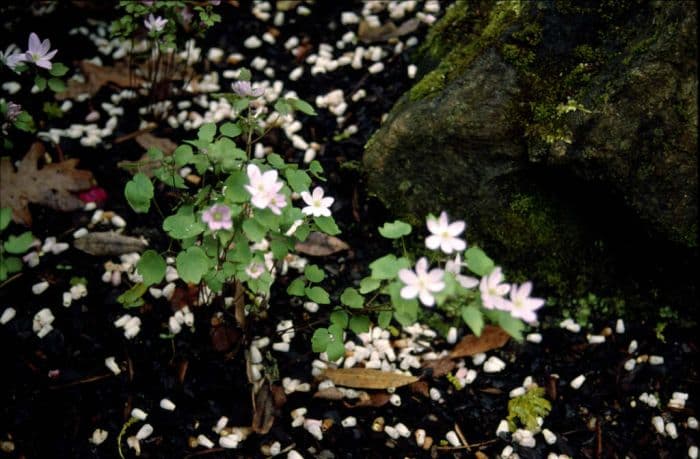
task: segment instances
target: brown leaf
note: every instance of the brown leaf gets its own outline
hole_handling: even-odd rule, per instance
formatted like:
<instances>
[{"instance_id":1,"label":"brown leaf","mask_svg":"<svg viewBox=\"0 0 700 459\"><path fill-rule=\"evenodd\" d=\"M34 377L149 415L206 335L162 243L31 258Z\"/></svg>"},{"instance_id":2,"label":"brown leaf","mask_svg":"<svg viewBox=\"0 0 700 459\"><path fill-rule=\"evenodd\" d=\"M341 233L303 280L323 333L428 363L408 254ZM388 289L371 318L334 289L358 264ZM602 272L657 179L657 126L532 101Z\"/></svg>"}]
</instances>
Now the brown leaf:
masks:
<instances>
[{"instance_id":1,"label":"brown leaf","mask_svg":"<svg viewBox=\"0 0 700 459\"><path fill-rule=\"evenodd\" d=\"M374 392L367 395L367 397L359 398L356 403L345 402L344 405L350 408L371 407L381 407L387 404L391 398L391 394L384 392Z\"/></svg>"},{"instance_id":2,"label":"brown leaf","mask_svg":"<svg viewBox=\"0 0 700 459\"><path fill-rule=\"evenodd\" d=\"M177 148L177 144L168 138L158 137L152 134L147 132L139 135L135 137L135 141L142 147L147 150L151 148L155 148L161 151L166 155L170 155Z\"/></svg>"},{"instance_id":3,"label":"brown leaf","mask_svg":"<svg viewBox=\"0 0 700 459\"><path fill-rule=\"evenodd\" d=\"M368 22L364 20L361 20L358 27L357 35L360 40L366 43L386 41L392 38L396 38L414 32L420 24L420 20L413 18L403 22L398 28L391 20L380 26L370 26Z\"/></svg>"},{"instance_id":4,"label":"brown leaf","mask_svg":"<svg viewBox=\"0 0 700 459\"><path fill-rule=\"evenodd\" d=\"M439 378L445 375L454 369L456 363L452 359L448 358L439 358L441 359L429 360L424 362L422 366L424 368L429 368L433 370L432 374L433 378Z\"/></svg>"},{"instance_id":5,"label":"brown leaf","mask_svg":"<svg viewBox=\"0 0 700 459\"><path fill-rule=\"evenodd\" d=\"M311 232L308 236L306 240L302 242L298 242L295 246L296 251L307 255L320 257L330 255L351 248L348 244L338 238L318 232Z\"/></svg>"},{"instance_id":6,"label":"brown leaf","mask_svg":"<svg viewBox=\"0 0 700 459\"><path fill-rule=\"evenodd\" d=\"M15 171L9 157L0 158L0 207L11 207L13 212L13 221L27 225L31 225L32 217L28 207L29 202L50 207L57 210L70 211L82 208L85 204L72 193L90 188L94 183L93 176L90 171L75 169L79 159L69 159L61 162L48 164L38 170L38 161L43 155L45 151L43 144L39 142L34 142Z\"/></svg>"},{"instance_id":7,"label":"brown leaf","mask_svg":"<svg viewBox=\"0 0 700 459\"><path fill-rule=\"evenodd\" d=\"M427 382L423 381L417 381L409 385L409 389L410 389L412 393L418 394L422 395L427 398L429 397L429 386Z\"/></svg>"},{"instance_id":8,"label":"brown leaf","mask_svg":"<svg viewBox=\"0 0 700 459\"><path fill-rule=\"evenodd\" d=\"M97 65L85 60L79 62L79 67L85 77L86 81L82 83L72 79L68 81L66 90L55 95L56 99L61 100L77 97L80 94L87 93L92 97L99 91L101 87L109 83L125 88L137 88L141 86L144 80L130 71L129 66L123 61L118 62L112 67Z\"/></svg>"},{"instance_id":9,"label":"brown leaf","mask_svg":"<svg viewBox=\"0 0 700 459\"><path fill-rule=\"evenodd\" d=\"M396 388L413 383L419 379L417 377L396 373L391 373L373 369L361 368L344 368L342 369L327 369L324 373L324 377L332 380L336 385L354 388L373 389L379 389Z\"/></svg>"},{"instance_id":10,"label":"brown leaf","mask_svg":"<svg viewBox=\"0 0 700 459\"><path fill-rule=\"evenodd\" d=\"M106 232L92 232L74 241L74 246L78 249L93 256L118 255L134 252L141 252L147 247L147 243L142 239L124 235L111 231Z\"/></svg>"},{"instance_id":11,"label":"brown leaf","mask_svg":"<svg viewBox=\"0 0 700 459\"><path fill-rule=\"evenodd\" d=\"M273 401L273 397L269 383L264 383L259 387L257 391L252 394L253 406L253 416L251 428L255 432L263 435L268 433L272 426L275 418L274 415L275 410Z\"/></svg>"},{"instance_id":12,"label":"brown leaf","mask_svg":"<svg viewBox=\"0 0 700 459\"><path fill-rule=\"evenodd\" d=\"M318 390L315 394L314 392L313 398L317 398L329 400L342 400L345 396L343 392L339 389L335 387L325 388L327 389Z\"/></svg>"},{"instance_id":13,"label":"brown leaf","mask_svg":"<svg viewBox=\"0 0 700 459\"><path fill-rule=\"evenodd\" d=\"M490 325L486 325L482 331L481 336L469 335L463 338L453 349L450 354L450 358L457 358L471 356L504 346L511 337L504 330L499 327Z\"/></svg>"}]
</instances>

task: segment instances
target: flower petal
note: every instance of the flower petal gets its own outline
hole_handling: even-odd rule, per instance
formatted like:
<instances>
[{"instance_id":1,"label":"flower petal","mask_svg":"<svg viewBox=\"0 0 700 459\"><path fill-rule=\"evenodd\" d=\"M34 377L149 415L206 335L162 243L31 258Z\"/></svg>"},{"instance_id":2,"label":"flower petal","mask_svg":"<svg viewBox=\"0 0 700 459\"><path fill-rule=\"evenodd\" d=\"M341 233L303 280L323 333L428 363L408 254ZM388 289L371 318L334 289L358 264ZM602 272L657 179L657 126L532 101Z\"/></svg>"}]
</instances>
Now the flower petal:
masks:
<instances>
[{"instance_id":1,"label":"flower petal","mask_svg":"<svg viewBox=\"0 0 700 459\"><path fill-rule=\"evenodd\" d=\"M334 200L334 198L332 197L325 197L321 199L321 206L327 208L328 208L333 204Z\"/></svg>"},{"instance_id":2,"label":"flower petal","mask_svg":"<svg viewBox=\"0 0 700 459\"><path fill-rule=\"evenodd\" d=\"M419 298L420 300L424 305L429 307L434 305L435 301L433 295L431 294L426 290L422 290L419 294Z\"/></svg>"},{"instance_id":3,"label":"flower petal","mask_svg":"<svg viewBox=\"0 0 700 459\"><path fill-rule=\"evenodd\" d=\"M405 284L410 285L414 285L418 283L418 278L416 274L412 270L408 269L401 269L398 273L399 279Z\"/></svg>"},{"instance_id":4,"label":"flower petal","mask_svg":"<svg viewBox=\"0 0 700 459\"><path fill-rule=\"evenodd\" d=\"M28 51L32 53L38 53L41 47L41 43L39 37L35 34L37 33L32 32L29 37L28 44Z\"/></svg>"},{"instance_id":5,"label":"flower petal","mask_svg":"<svg viewBox=\"0 0 700 459\"><path fill-rule=\"evenodd\" d=\"M437 235L433 234L433 235L427 237L425 242L426 246L427 247L432 250L436 250L441 244L441 238Z\"/></svg>"},{"instance_id":6,"label":"flower petal","mask_svg":"<svg viewBox=\"0 0 700 459\"><path fill-rule=\"evenodd\" d=\"M411 299L415 298L418 294L418 288L412 285L411 285L403 287L400 291L400 296L404 299Z\"/></svg>"},{"instance_id":7,"label":"flower petal","mask_svg":"<svg viewBox=\"0 0 700 459\"><path fill-rule=\"evenodd\" d=\"M313 191L312 196L314 200L319 201L323 198L324 194L324 192L322 188L320 187L316 187Z\"/></svg>"},{"instance_id":8,"label":"flower petal","mask_svg":"<svg viewBox=\"0 0 700 459\"><path fill-rule=\"evenodd\" d=\"M302 191L300 194L300 195L302 199L307 205L312 206L313 204L313 202L311 194L307 191Z\"/></svg>"}]
</instances>

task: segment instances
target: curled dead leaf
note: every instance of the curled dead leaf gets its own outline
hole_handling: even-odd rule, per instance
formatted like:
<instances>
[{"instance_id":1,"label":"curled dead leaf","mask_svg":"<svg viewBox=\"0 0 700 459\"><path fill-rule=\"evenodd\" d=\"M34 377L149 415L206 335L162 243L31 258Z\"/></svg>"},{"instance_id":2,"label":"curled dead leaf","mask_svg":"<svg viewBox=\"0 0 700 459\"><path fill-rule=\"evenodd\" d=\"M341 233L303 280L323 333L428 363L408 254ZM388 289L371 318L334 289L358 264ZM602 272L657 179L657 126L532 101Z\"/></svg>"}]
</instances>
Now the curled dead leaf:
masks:
<instances>
[{"instance_id":1,"label":"curled dead leaf","mask_svg":"<svg viewBox=\"0 0 700 459\"><path fill-rule=\"evenodd\" d=\"M371 407L380 407L386 405L390 400L391 394L384 392L375 392L367 394L367 397L359 397L355 403L349 402L345 402L344 405L350 408Z\"/></svg>"},{"instance_id":2,"label":"curled dead leaf","mask_svg":"<svg viewBox=\"0 0 700 459\"><path fill-rule=\"evenodd\" d=\"M320 390L318 390L312 397L317 398L329 400L341 400L345 397L344 393L339 390L339 389L335 387L332 387Z\"/></svg>"},{"instance_id":3,"label":"curled dead leaf","mask_svg":"<svg viewBox=\"0 0 700 459\"><path fill-rule=\"evenodd\" d=\"M333 381L336 385L354 388L369 389L384 389L401 387L412 383L419 380L417 377L398 373L385 372L380 370L361 368L354 368L332 369L325 369L323 376Z\"/></svg>"},{"instance_id":4,"label":"curled dead leaf","mask_svg":"<svg viewBox=\"0 0 700 459\"><path fill-rule=\"evenodd\" d=\"M350 246L341 239L318 232L311 232L308 236L306 240L302 242L298 242L295 246L296 251L303 254L320 257L327 256L341 251L350 249Z\"/></svg>"},{"instance_id":5,"label":"curled dead leaf","mask_svg":"<svg viewBox=\"0 0 700 459\"><path fill-rule=\"evenodd\" d=\"M480 353L499 348L505 345L510 340L510 335L499 327L491 325L486 325L482 331L481 336L469 335L464 337L453 349L450 353L450 358L458 358L470 356Z\"/></svg>"},{"instance_id":6,"label":"curled dead leaf","mask_svg":"<svg viewBox=\"0 0 700 459\"><path fill-rule=\"evenodd\" d=\"M135 252L142 252L148 245L146 241L140 238L126 236L115 232L110 231L106 232L92 232L74 241L74 247L84 252L95 256L118 255Z\"/></svg>"},{"instance_id":7,"label":"curled dead leaf","mask_svg":"<svg viewBox=\"0 0 700 459\"><path fill-rule=\"evenodd\" d=\"M0 158L0 207L11 207L14 221L29 226L33 220L28 207L29 203L44 205L57 210L70 211L82 208L84 204L74 193L88 189L94 185L93 172L75 169L79 159L70 159L60 162L48 164L39 169L38 162L45 152L43 144L36 141L30 148L15 170L9 157Z\"/></svg>"},{"instance_id":8,"label":"curled dead leaf","mask_svg":"<svg viewBox=\"0 0 700 459\"><path fill-rule=\"evenodd\" d=\"M444 376L454 369L456 367L456 363L452 359L448 358L439 358L441 359L428 360L423 363L422 367L432 369L432 378L439 378Z\"/></svg>"}]
</instances>

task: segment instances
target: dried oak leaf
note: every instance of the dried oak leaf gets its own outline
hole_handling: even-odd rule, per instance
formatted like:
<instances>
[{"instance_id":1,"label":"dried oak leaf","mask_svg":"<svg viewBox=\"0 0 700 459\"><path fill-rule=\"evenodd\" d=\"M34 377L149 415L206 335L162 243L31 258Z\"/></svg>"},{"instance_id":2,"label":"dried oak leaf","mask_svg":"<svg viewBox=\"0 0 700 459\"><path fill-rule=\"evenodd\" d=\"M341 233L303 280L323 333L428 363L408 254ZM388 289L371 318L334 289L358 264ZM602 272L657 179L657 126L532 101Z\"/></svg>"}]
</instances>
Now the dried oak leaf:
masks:
<instances>
[{"instance_id":1,"label":"dried oak leaf","mask_svg":"<svg viewBox=\"0 0 700 459\"><path fill-rule=\"evenodd\" d=\"M369 389L381 389L396 388L413 383L420 378L398 373L386 372L379 370L363 368L328 369L324 371L323 377L332 380L335 385L354 388Z\"/></svg>"},{"instance_id":2,"label":"dried oak leaf","mask_svg":"<svg viewBox=\"0 0 700 459\"><path fill-rule=\"evenodd\" d=\"M295 248L296 251L303 254L320 257L330 255L341 251L350 249L349 245L343 241L333 236L331 236L318 232L311 232L305 241L296 243Z\"/></svg>"},{"instance_id":3,"label":"dried oak leaf","mask_svg":"<svg viewBox=\"0 0 700 459\"><path fill-rule=\"evenodd\" d=\"M458 358L471 356L504 346L510 338L509 334L499 327L490 325L486 325L482 331L481 335L478 337L474 335L469 335L463 338L453 349L450 353L450 358Z\"/></svg>"},{"instance_id":4,"label":"dried oak leaf","mask_svg":"<svg viewBox=\"0 0 700 459\"><path fill-rule=\"evenodd\" d=\"M68 81L66 90L60 93L56 94L56 99L60 100L76 98L80 94L87 93L92 97L99 91L101 87L110 83L125 88L136 88L141 86L144 80L130 71L129 67L126 63L121 61L116 63L112 67L96 65L86 60L81 60L78 65L86 80L82 82L72 79Z\"/></svg>"},{"instance_id":5,"label":"dried oak leaf","mask_svg":"<svg viewBox=\"0 0 700 459\"><path fill-rule=\"evenodd\" d=\"M61 162L48 164L38 170L38 161L43 155L45 151L43 143L35 142L30 148L24 157L20 162L16 172L9 157L0 158L0 207L12 207L13 221L29 226L32 222L32 217L28 207L29 202L50 207L57 210L70 211L82 208L84 204L74 193L87 189L94 185L93 174L89 171L75 169L79 159L69 159Z\"/></svg>"}]
</instances>

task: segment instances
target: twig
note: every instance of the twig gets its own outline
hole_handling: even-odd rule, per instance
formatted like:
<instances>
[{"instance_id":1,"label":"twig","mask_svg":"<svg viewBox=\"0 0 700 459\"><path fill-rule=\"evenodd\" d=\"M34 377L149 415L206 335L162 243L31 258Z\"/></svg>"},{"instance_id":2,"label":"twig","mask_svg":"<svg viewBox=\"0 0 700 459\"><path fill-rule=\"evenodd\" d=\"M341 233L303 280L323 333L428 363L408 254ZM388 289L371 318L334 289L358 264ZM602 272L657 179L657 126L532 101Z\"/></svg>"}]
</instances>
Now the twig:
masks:
<instances>
[{"instance_id":1,"label":"twig","mask_svg":"<svg viewBox=\"0 0 700 459\"><path fill-rule=\"evenodd\" d=\"M21 272L15 274L0 284L0 289L1 289L14 280L22 276L23 273Z\"/></svg>"},{"instance_id":2,"label":"twig","mask_svg":"<svg viewBox=\"0 0 700 459\"><path fill-rule=\"evenodd\" d=\"M221 452L225 451L225 448L214 448L210 449L196 452L183 457L186 459L194 457L202 456L214 453Z\"/></svg>"},{"instance_id":3,"label":"twig","mask_svg":"<svg viewBox=\"0 0 700 459\"><path fill-rule=\"evenodd\" d=\"M468 452L471 452L471 448L469 444L459 426L456 422L454 425L455 431L457 435L462 443L466 448Z\"/></svg>"},{"instance_id":4,"label":"twig","mask_svg":"<svg viewBox=\"0 0 700 459\"><path fill-rule=\"evenodd\" d=\"M113 143L118 144L139 136L140 135L147 133L153 130L157 127L155 123L151 123L146 127L133 132L128 134L123 135L115 139Z\"/></svg>"},{"instance_id":5,"label":"twig","mask_svg":"<svg viewBox=\"0 0 700 459\"><path fill-rule=\"evenodd\" d=\"M74 381L60 385L53 386L49 386L49 389L54 390L58 390L71 387L78 385L85 384L97 381L111 377L113 374L109 373L107 374L99 375L86 378Z\"/></svg>"}]
</instances>

